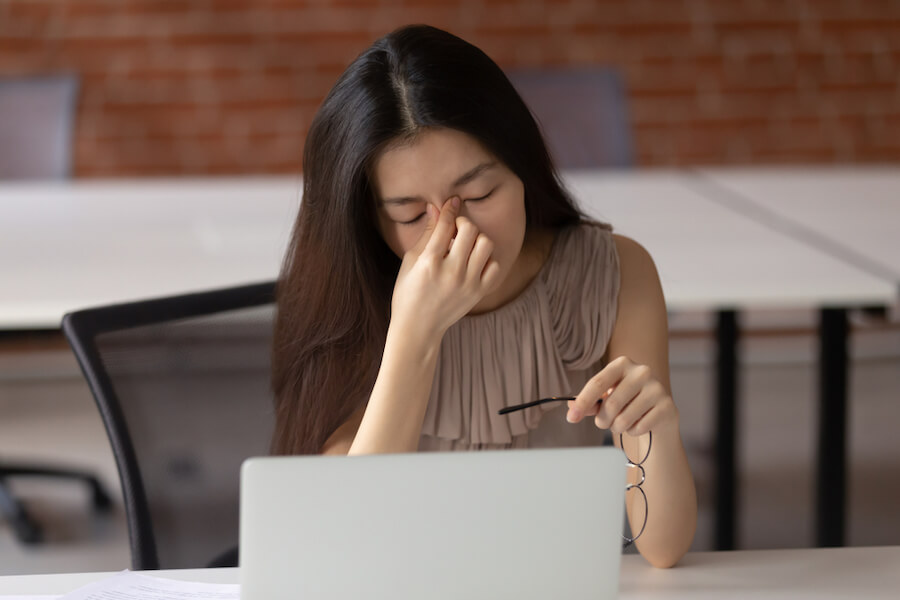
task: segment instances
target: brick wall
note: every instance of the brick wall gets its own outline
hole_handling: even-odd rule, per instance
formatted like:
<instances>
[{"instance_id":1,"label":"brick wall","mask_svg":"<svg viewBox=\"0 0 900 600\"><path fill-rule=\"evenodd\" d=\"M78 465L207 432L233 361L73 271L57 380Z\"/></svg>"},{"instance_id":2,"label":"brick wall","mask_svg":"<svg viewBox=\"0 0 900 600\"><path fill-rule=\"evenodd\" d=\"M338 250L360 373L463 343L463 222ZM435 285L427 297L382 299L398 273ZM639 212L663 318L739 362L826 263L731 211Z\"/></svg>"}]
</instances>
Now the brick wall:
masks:
<instances>
[{"instance_id":1,"label":"brick wall","mask_svg":"<svg viewBox=\"0 0 900 600\"><path fill-rule=\"evenodd\" d=\"M375 38L406 22L424 22L445 28L480 46L504 67L602 63L619 67L626 78L638 162L642 165L868 162L900 161L900 0L447 0L0 0L0 75L77 71L82 81L75 145L75 173L80 176L284 172L299 171L303 140L314 111L343 68Z\"/></svg>"}]
</instances>

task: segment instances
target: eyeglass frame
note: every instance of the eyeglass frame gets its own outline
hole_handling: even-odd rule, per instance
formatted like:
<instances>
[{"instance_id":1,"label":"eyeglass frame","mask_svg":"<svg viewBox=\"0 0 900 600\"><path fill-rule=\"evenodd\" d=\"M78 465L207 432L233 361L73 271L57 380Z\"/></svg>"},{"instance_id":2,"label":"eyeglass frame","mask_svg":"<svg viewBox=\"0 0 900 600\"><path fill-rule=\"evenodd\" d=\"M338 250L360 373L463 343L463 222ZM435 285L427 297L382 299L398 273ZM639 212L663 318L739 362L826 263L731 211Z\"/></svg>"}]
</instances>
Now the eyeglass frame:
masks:
<instances>
[{"instance_id":1,"label":"eyeglass frame","mask_svg":"<svg viewBox=\"0 0 900 600\"><path fill-rule=\"evenodd\" d=\"M652 444L652 432L648 431L649 438L647 451L641 460L635 464L625 452L622 433L619 434L620 447L627 461L626 467L639 469L641 474L639 483L626 483L625 493L633 489L637 489L643 498L645 506L643 522L637 535L630 537L623 535L623 551L633 544L643 533L646 527L649 511L649 504L642 486L646 479L646 471L643 465L649 457ZM576 397L566 396L555 396L506 407L499 410L497 414L502 415L551 402L564 401L573 401Z\"/></svg>"}]
</instances>

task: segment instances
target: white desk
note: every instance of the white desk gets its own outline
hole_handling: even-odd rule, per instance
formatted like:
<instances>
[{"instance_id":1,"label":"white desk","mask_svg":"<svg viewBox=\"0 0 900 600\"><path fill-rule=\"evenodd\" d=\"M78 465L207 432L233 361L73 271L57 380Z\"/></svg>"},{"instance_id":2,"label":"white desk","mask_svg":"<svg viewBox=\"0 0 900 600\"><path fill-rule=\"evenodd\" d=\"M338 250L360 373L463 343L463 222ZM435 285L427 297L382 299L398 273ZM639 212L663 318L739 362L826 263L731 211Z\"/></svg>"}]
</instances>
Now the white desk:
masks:
<instances>
[{"instance_id":1,"label":"white desk","mask_svg":"<svg viewBox=\"0 0 900 600\"><path fill-rule=\"evenodd\" d=\"M298 177L250 177L246 178L82 180L66 183L0 183L0 330L58 328L64 313L80 308L274 279L278 273L300 200L301 185ZM739 307L778 307L878 303L894 296L895 288L883 280L724 208L687 187L684 172L644 170L619 173L571 172L565 178L591 215L612 221L618 230L642 242L657 261L669 305L675 309Z\"/></svg>"},{"instance_id":2,"label":"white desk","mask_svg":"<svg viewBox=\"0 0 900 600\"><path fill-rule=\"evenodd\" d=\"M620 597L624 600L682 600L734 598L748 599L811 598L827 600L859 597L869 599L896 598L900 583L900 546L887 547L694 553L687 555L677 568L665 570L651 568L639 555L623 556L620 584ZM64 594L86 584L109 576L113 573L61 574L0 577L0 595L25 594ZM218 583L238 583L239 569L207 569L203 570L159 571L150 574L178 579ZM563 577L571 575L547 572L550 577Z\"/></svg>"},{"instance_id":3,"label":"white desk","mask_svg":"<svg viewBox=\"0 0 900 600\"><path fill-rule=\"evenodd\" d=\"M300 202L301 187L298 177L110 180L78 180L68 183L0 183L0 330L58 329L65 313L82 308L276 279Z\"/></svg>"},{"instance_id":4,"label":"white desk","mask_svg":"<svg viewBox=\"0 0 900 600\"><path fill-rule=\"evenodd\" d=\"M298 177L249 178L85 180L59 184L0 184L0 329L57 329L64 313L80 308L274 279L277 275L299 204L301 185ZM718 310L719 476L720 531L734 531L734 449L736 377L737 309L765 307L851 307L892 302L896 289L893 283L711 200L692 185L695 176L683 171L642 170L625 172L570 172L563 175L589 215L613 222L617 230L644 243L656 260L670 309L707 309ZM833 473L843 474L843 447L839 444L819 461L826 465L838 457ZM822 362L823 373L830 378L842 371ZM820 496L830 496L843 485L828 487ZM730 547L727 538L719 547Z\"/></svg>"},{"instance_id":5,"label":"white desk","mask_svg":"<svg viewBox=\"0 0 900 600\"><path fill-rule=\"evenodd\" d=\"M657 264L668 305L675 309L768 308L806 308L824 305L855 306L893 301L897 289L882 277L867 272L837 257L831 256L800 239L793 238L719 204L691 186L691 175L681 171L654 170L633 172L573 172L566 174L565 181L589 215L612 223L616 231L634 238L647 248Z\"/></svg>"},{"instance_id":6,"label":"white desk","mask_svg":"<svg viewBox=\"0 0 900 600\"><path fill-rule=\"evenodd\" d=\"M591 216L612 222L617 230L643 243L656 261L669 307L718 310L717 338L716 493L716 548L733 549L735 525L736 449L737 341L739 333L736 310L749 308L822 308L823 324L820 330L820 413L817 492L817 534L821 545L842 545L845 513L846 460L845 441L847 370L847 308L892 304L896 298L896 283L787 232L719 201L692 174L682 171L655 171L638 173L571 174L568 184ZM743 181L753 184L753 172L747 171ZM777 181L769 181L770 187L777 188Z\"/></svg>"},{"instance_id":7,"label":"white desk","mask_svg":"<svg viewBox=\"0 0 900 600\"><path fill-rule=\"evenodd\" d=\"M894 305L900 293L900 184L900 168L883 167L731 168L702 169L692 172L684 183L725 210L769 229L775 234L800 241L812 249L880 279L894 289L894 294L872 303L876 308ZM820 421L818 437L817 515L817 538L821 545L842 545L844 538L844 509L846 484L846 393L848 377L848 327L846 309L854 305L823 294L818 305L823 306L820 330Z\"/></svg>"},{"instance_id":8,"label":"white desk","mask_svg":"<svg viewBox=\"0 0 900 600\"><path fill-rule=\"evenodd\" d=\"M722 168L697 170L700 185L706 184L710 194L720 201L734 205L748 215L792 233L824 251L839 256L865 270L892 280L900 287L900 168L895 166L865 167L752 168Z\"/></svg>"}]
</instances>

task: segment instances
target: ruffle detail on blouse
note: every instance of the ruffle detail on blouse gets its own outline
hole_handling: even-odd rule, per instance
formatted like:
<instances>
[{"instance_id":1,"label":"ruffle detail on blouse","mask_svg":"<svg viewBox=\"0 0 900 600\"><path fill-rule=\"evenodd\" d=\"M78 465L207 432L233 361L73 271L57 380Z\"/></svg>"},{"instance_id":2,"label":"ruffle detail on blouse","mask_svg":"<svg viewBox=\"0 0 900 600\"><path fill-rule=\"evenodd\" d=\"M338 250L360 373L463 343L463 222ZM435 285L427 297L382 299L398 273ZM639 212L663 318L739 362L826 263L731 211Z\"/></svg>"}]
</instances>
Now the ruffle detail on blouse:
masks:
<instances>
[{"instance_id":1,"label":"ruffle detail on blouse","mask_svg":"<svg viewBox=\"0 0 900 600\"><path fill-rule=\"evenodd\" d=\"M514 438L538 427L545 412L559 408L558 403L550 403L504 415L497 414L501 408L549 396L574 395L567 371L585 370L600 362L614 326L619 285L619 263L611 231L603 225L584 223L559 231L544 265L534 279L518 297L496 310L479 315L466 316L451 327L443 338L430 397L422 429L422 435L454 441L454 447L510 446Z\"/></svg>"}]
</instances>

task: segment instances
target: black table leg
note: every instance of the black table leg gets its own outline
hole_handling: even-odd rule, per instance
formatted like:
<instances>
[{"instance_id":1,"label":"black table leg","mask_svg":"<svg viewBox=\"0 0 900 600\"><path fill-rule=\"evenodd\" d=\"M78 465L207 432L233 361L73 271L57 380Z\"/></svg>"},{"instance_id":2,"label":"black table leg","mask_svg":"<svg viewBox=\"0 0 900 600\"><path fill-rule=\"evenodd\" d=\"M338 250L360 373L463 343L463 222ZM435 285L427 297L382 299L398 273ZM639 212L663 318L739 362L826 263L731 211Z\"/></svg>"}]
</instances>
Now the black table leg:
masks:
<instances>
[{"instance_id":1,"label":"black table leg","mask_svg":"<svg viewBox=\"0 0 900 600\"><path fill-rule=\"evenodd\" d=\"M846 309L828 309L821 310L819 367L820 403L819 410L816 524L817 545L821 547L838 547L844 545L846 481L846 408L848 373L848 321Z\"/></svg>"},{"instance_id":2,"label":"black table leg","mask_svg":"<svg viewBox=\"0 0 900 600\"><path fill-rule=\"evenodd\" d=\"M723 310L718 312L716 330L717 345L716 368L716 491L715 550L730 550L736 548L736 441L737 354L738 328L736 310Z\"/></svg>"}]
</instances>

